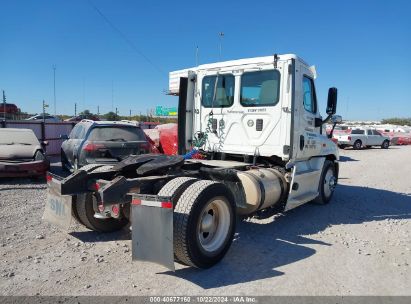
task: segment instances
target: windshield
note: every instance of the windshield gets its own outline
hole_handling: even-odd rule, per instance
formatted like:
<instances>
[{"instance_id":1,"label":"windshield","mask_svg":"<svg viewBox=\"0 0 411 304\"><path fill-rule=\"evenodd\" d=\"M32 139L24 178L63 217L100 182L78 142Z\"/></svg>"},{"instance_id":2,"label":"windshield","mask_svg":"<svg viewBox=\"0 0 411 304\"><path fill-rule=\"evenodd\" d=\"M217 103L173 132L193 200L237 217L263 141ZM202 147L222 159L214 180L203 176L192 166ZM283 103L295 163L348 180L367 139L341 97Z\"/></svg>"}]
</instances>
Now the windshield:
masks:
<instances>
[{"instance_id":1,"label":"windshield","mask_svg":"<svg viewBox=\"0 0 411 304\"><path fill-rule=\"evenodd\" d=\"M0 129L0 145L10 145L14 144L31 145L37 145L39 144L38 140L32 130L17 129L10 129L6 128L4 129Z\"/></svg>"},{"instance_id":2,"label":"windshield","mask_svg":"<svg viewBox=\"0 0 411 304\"><path fill-rule=\"evenodd\" d=\"M97 127L93 128L89 136L89 140L100 141L145 141L145 135L143 131L138 127L116 126L112 127L112 126L101 127Z\"/></svg>"},{"instance_id":3,"label":"windshield","mask_svg":"<svg viewBox=\"0 0 411 304\"><path fill-rule=\"evenodd\" d=\"M207 108L216 107L214 108L229 107L233 105L234 99L234 87L235 79L233 75L229 74L213 76L207 76L203 78L202 85L202 105ZM218 77L217 86L216 85L216 80ZM216 93L214 91L216 87Z\"/></svg>"}]
</instances>

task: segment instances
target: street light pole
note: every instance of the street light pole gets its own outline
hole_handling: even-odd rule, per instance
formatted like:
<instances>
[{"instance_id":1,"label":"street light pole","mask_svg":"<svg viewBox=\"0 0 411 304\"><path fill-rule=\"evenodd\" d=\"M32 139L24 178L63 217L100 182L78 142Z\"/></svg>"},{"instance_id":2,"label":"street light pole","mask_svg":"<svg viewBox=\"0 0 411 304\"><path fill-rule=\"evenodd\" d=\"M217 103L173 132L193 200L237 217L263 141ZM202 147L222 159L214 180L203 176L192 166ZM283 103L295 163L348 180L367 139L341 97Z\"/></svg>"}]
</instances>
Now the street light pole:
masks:
<instances>
[{"instance_id":1,"label":"street light pole","mask_svg":"<svg viewBox=\"0 0 411 304\"><path fill-rule=\"evenodd\" d=\"M56 66L54 63L53 67L53 71L54 87L54 115L58 114L57 113L56 108Z\"/></svg>"}]
</instances>

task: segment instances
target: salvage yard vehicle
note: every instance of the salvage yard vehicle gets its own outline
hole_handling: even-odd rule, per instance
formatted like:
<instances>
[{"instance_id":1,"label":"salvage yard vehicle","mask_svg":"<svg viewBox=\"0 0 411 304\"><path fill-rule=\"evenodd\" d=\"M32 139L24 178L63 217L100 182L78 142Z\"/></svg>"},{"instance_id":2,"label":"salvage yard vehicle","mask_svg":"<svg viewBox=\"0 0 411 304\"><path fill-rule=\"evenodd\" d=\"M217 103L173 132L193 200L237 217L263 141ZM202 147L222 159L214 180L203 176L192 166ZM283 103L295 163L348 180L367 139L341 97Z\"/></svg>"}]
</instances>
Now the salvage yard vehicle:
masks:
<instances>
[{"instance_id":1,"label":"salvage yard vehicle","mask_svg":"<svg viewBox=\"0 0 411 304\"><path fill-rule=\"evenodd\" d=\"M314 81L316 77L316 70L296 55L286 54L229 61L203 65L170 73L170 94L179 95L178 124L178 155L132 155L116 164L107 166L96 164L87 165L66 178L53 175L48 176L49 192L43 219L63 227L68 227L73 216L87 228L97 231L114 231L132 222L132 260L143 260L159 263L171 269L175 267L174 261L199 268L211 267L223 258L232 242L238 217L249 217L266 218L310 202L325 205L331 200L338 180L338 147L322 131L322 126L329 118L334 124L341 121L341 117L335 115L337 103L337 88L329 88L325 120L319 113Z\"/></svg>"},{"instance_id":2,"label":"salvage yard vehicle","mask_svg":"<svg viewBox=\"0 0 411 304\"><path fill-rule=\"evenodd\" d=\"M61 138L66 140L62 143L61 150L61 161L63 169L76 171L81 167L88 164L112 164L120 161L131 154L142 154L151 152L150 146L142 129L136 123L124 121L119 122L115 121L103 121L83 120L74 127L69 136L63 134Z\"/></svg>"},{"instance_id":3,"label":"salvage yard vehicle","mask_svg":"<svg viewBox=\"0 0 411 304\"><path fill-rule=\"evenodd\" d=\"M388 149L390 145L390 141L389 137L383 135L375 129L367 128L359 128L355 129L352 129L350 134L342 134L334 135L338 142L338 147L343 148L350 146L354 149L358 150L364 147L379 146L384 149Z\"/></svg>"},{"instance_id":4,"label":"salvage yard vehicle","mask_svg":"<svg viewBox=\"0 0 411 304\"><path fill-rule=\"evenodd\" d=\"M32 177L39 176L44 176L49 168L49 162L46 157L44 149L47 144L47 141L40 144L34 132L30 129L4 128L0 128L0 177L13 177L28 176Z\"/></svg>"}]
</instances>

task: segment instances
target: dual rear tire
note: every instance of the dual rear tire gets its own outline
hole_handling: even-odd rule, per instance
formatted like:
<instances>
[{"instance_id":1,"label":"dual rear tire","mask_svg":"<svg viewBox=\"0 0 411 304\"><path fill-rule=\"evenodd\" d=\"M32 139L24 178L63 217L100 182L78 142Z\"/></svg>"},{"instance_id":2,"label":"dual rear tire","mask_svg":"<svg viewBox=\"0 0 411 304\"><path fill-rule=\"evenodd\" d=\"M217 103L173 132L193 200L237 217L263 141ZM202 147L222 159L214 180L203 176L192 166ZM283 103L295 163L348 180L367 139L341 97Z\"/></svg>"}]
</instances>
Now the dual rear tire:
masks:
<instances>
[{"instance_id":1,"label":"dual rear tire","mask_svg":"<svg viewBox=\"0 0 411 304\"><path fill-rule=\"evenodd\" d=\"M236 219L235 214L235 205L234 200L230 191L224 184L212 181L181 178L176 178L168 183L160 190L159 195L163 195L167 192L172 198L174 209L173 231L174 253L176 261L186 265L201 268L208 268L219 262L224 256L230 247L234 236ZM170 190L174 184L174 191Z\"/></svg>"}]
</instances>

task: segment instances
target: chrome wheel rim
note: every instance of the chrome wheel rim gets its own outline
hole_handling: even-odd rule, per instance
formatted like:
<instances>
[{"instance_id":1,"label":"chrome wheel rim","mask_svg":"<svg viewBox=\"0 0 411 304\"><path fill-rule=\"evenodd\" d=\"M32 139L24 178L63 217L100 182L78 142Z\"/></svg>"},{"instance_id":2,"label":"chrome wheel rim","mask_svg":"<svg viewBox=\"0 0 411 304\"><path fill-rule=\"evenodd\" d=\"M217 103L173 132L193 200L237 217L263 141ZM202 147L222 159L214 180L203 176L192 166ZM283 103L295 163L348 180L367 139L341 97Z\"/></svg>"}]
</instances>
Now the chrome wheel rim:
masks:
<instances>
[{"instance_id":1,"label":"chrome wheel rim","mask_svg":"<svg viewBox=\"0 0 411 304\"><path fill-rule=\"evenodd\" d=\"M324 183L324 194L326 198L329 198L332 194L334 192L337 181L335 175L334 177L334 172L331 167L330 168L329 167L325 176Z\"/></svg>"},{"instance_id":2,"label":"chrome wheel rim","mask_svg":"<svg viewBox=\"0 0 411 304\"><path fill-rule=\"evenodd\" d=\"M200 216L197 228L198 239L202 248L206 252L211 253L216 251L220 249L225 242L229 231L230 225L230 213L228 203L224 197L219 197L213 199L209 201L203 209Z\"/></svg>"}]
</instances>

